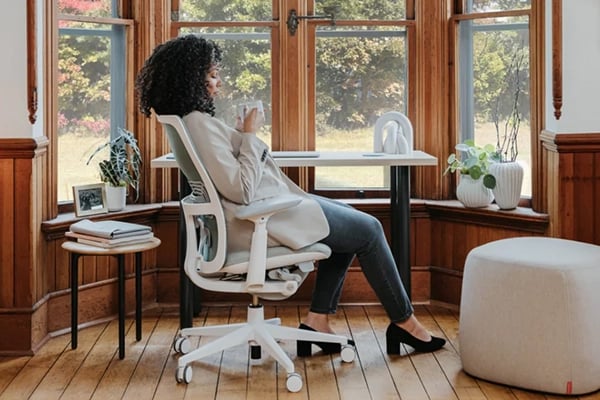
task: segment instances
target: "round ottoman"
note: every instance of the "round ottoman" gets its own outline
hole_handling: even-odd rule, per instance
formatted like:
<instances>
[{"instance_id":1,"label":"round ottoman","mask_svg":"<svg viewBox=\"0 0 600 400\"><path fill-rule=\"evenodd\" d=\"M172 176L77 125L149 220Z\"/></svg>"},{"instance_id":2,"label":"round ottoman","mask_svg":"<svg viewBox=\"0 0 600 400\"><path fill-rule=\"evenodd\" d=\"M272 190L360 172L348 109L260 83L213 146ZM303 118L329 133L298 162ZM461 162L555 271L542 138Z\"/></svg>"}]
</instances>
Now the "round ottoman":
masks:
<instances>
[{"instance_id":1,"label":"round ottoman","mask_svg":"<svg viewBox=\"0 0 600 400\"><path fill-rule=\"evenodd\" d=\"M522 237L499 240L475 248L467 255L463 277L459 327L460 356L464 370L470 375L494 382L528 389L561 394L582 394L600 389L600 246L562 239L543 237Z\"/></svg>"}]
</instances>

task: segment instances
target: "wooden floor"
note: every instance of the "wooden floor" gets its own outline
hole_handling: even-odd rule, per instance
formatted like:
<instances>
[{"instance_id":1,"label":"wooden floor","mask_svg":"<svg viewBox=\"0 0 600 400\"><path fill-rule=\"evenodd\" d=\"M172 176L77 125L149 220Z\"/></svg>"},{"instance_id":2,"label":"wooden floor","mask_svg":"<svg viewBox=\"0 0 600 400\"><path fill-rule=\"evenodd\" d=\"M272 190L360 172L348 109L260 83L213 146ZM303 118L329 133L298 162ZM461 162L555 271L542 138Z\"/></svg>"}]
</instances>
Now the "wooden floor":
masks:
<instances>
[{"instance_id":1,"label":"wooden floor","mask_svg":"<svg viewBox=\"0 0 600 400\"><path fill-rule=\"evenodd\" d=\"M330 356L318 354L308 358L296 358L294 343L282 342L286 352L291 355L305 384L299 393L289 393L285 386L285 372L269 357L251 361L246 347L239 346L193 364L193 380L189 385L176 383L174 376L177 357L173 352L171 345L180 321L174 310L152 309L144 312L142 341L135 343L135 328L131 318L127 320L126 358L118 360L117 322L113 321L80 330L78 350L71 350L69 333L52 338L34 357L0 358L0 399L97 399L101 400L120 399L228 399L328 399L409 399L600 399L600 392L580 397L547 395L498 385L472 378L462 371L458 351L458 315L449 309L433 306L416 306L416 314L432 333L448 338L447 346L432 354L408 354L404 348L401 356L386 356L385 351L385 331L388 321L380 306L346 306L341 308L331 322L337 333L353 336L356 343L357 357L353 363L343 363L338 355ZM245 321L245 306L234 307L207 307L195 320L196 325ZM266 317L279 316L284 325L297 326L306 308L294 306L268 306L265 310Z\"/></svg>"}]
</instances>

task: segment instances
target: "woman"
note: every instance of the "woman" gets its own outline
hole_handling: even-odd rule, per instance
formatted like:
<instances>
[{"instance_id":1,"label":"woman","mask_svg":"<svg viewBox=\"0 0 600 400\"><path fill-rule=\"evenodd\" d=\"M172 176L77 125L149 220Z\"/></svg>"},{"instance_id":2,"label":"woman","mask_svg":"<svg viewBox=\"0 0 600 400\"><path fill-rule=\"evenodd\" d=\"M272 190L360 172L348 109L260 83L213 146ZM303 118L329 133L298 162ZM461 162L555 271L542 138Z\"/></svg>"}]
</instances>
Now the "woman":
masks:
<instances>
[{"instance_id":1,"label":"woman","mask_svg":"<svg viewBox=\"0 0 600 400\"><path fill-rule=\"evenodd\" d=\"M283 193L294 193L303 197L303 201L297 206L271 217L268 224L269 246L282 245L297 249L316 242L322 242L331 248L332 254L328 260L320 260L310 310L300 327L304 329L333 333L327 316L336 312L346 273L355 255L368 281L380 300L391 321L386 332L387 354L400 354L400 343L406 343L421 353L434 351L445 345L445 339L431 336L414 315L414 311L400 278L382 227L377 219L340 202L307 194L285 176L268 154L268 146L255 136L265 119L256 109L251 109L243 120L239 118L234 129L215 117L214 99L218 94L222 83L219 74L222 52L214 42L191 35L171 40L157 47L145 63L136 80L136 87L141 112L150 117L152 109L158 114L176 114L183 118L204 164L223 200L229 232L236 232L228 240L228 249L248 248L253 227L252 223L235 219L230 210L238 204L247 204ZM298 356L311 356L311 342L298 341ZM324 353L340 352L340 344L316 342Z\"/></svg>"}]
</instances>

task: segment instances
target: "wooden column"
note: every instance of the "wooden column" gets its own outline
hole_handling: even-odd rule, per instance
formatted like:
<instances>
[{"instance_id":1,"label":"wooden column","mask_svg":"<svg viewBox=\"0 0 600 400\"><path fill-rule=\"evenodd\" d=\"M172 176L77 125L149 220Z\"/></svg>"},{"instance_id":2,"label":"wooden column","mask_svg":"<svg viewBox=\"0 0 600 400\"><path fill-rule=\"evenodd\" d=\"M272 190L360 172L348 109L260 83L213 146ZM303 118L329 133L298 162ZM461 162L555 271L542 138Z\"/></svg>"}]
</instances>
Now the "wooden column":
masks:
<instances>
[{"instance_id":1,"label":"wooden column","mask_svg":"<svg viewBox=\"0 0 600 400\"><path fill-rule=\"evenodd\" d=\"M40 226L45 217L43 202L47 195L47 188L44 181L48 141L43 137L34 139L0 139L0 211L0 244L0 288L0 326L13 329L0 329L0 353L30 354L36 348L40 346L47 334L46 317L45 312L36 306L46 293L46 271L44 267L45 250L40 229Z\"/></svg>"},{"instance_id":2,"label":"wooden column","mask_svg":"<svg viewBox=\"0 0 600 400\"><path fill-rule=\"evenodd\" d=\"M438 168L415 168L413 173L412 188L411 193L413 197L433 199L444 198L448 192L448 180L441 177L447 155L450 139L448 121L449 100L448 95L449 74L448 45L449 41L448 26L450 0L419 1L415 10L416 14L416 36L418 40L416 44L416 59L417 87L409 90L416 90L416 110L409 110L409 114L415 122L415 148L423 150L438 158Z\"/></svg>"},{"instance_id":3,"label":"wooden column","mask_svg":"<svg viewBox=\"0 0 600 400\"><path fill-rule=\"evenodd\" d=\"M548 182L547 186L548 208L551 223L550 228L551 236L581 241L600 245L600 211L597 206L600 202L600 133L579 133L557 134L546 130L541 136L544 148L544 156L547 167Z\"/></svg>"}]
</instances>

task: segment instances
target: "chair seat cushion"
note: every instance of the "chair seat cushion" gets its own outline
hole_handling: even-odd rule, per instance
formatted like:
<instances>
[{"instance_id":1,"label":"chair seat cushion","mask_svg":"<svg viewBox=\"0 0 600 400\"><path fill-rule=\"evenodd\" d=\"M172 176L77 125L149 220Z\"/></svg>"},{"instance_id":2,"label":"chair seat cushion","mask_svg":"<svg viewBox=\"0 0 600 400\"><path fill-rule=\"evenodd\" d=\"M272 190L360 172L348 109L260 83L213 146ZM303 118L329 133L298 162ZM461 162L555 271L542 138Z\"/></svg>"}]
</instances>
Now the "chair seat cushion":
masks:
<instances>
[{"instance_id":1,"label":"chair seat cushion","mask_svg":"<svg viewBox=\"0 0 600 400\"><path fill-rule=\"evenodd\" d=\"M285 247L271 247L267 249L267 260L266 269L268 270L285 266L294 265L299 263L310 262L321 259L328 258L331 253L329 247L321 243L317 243L295 250ZM248 250L228 253L225 265L219 272L223 273L238 274L247 273L250 254Z\"/></svg>"}]
</instances>

